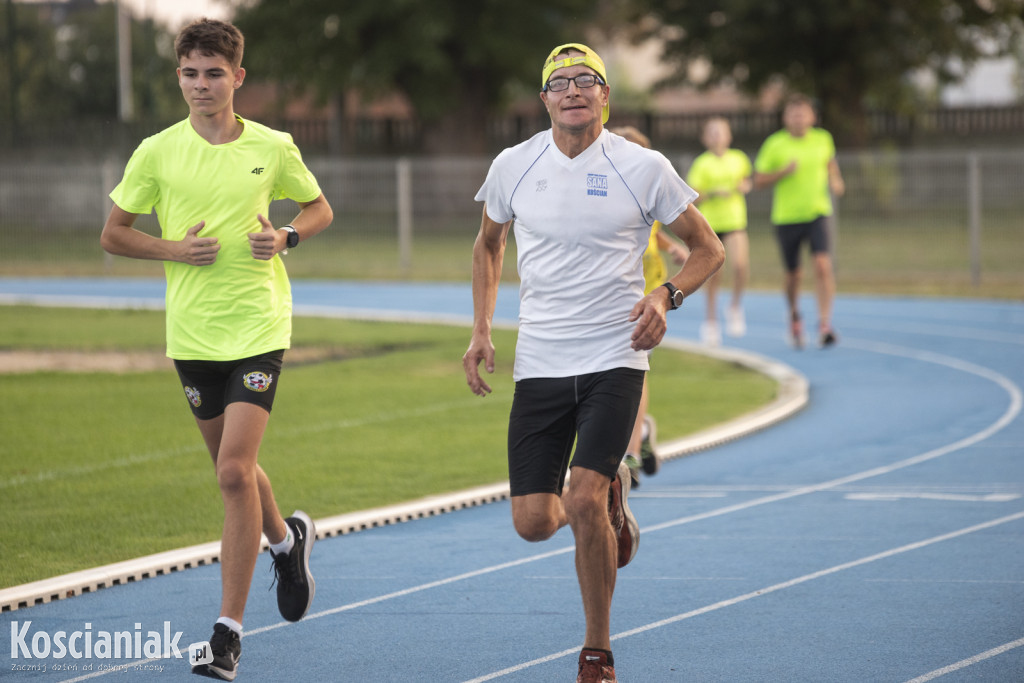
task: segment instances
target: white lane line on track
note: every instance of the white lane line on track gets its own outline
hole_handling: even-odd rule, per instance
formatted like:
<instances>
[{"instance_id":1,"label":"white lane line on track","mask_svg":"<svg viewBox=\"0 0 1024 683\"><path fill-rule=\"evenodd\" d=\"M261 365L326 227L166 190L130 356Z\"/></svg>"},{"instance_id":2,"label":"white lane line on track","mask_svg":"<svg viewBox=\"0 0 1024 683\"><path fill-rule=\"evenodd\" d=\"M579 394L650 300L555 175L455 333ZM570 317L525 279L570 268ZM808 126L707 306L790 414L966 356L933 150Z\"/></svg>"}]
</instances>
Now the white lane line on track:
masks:
<instances>
[{"instance_id":1,"label":"white lane line on track","mask_svg":"<svg viewBox=\"0 0 1024 683\"><path fill-rule=\"evenodd\" d=\"M830 489L866 479L886 474L931 460L979 443L1005 428L1019 415L1024 404L1024 394L1018 386L1005 376L985 367L945 355L887 344L846 339L844 345L876 353L897 356L941 365L986 378L1002 387L1009 395L1009 405L1001 417L987 427L969 436L952 443L895 463L813 485L806 486L707 512L643 528L641 534L653 532ZM321 617L396 598L512 567L574 551L573 545L560 549L481 569L341 606L306 616L305 620ZM578 652L579 647L519 665L523 669ZM245 632L247 636L261 634L287 626L292 622L280 622ZM729 605L719 603L719 607L709 606L688 615L693 616ZM66 683L92 678L107 672L97 672L91 675L70 679ZM487 680L506 674L497 672L467 683ZM131 664L138 665L160 660L148 660ZM633 634L627 632L613 637L618 638ZM1007 521L1024 515L1020 514L1002 520ZM802 577L791 581L801 582L809 579ZM504 671L511 674L517 668ZM937 542L933 540L920 543Z\"/></svg>"},{"instance_id":2,"label":"white lane line on track","mask_svg":"<svg viewBox=\"0 0 1024 683\"><path fill-rule=\"evenodd\" d=\"M972 665L1024 645L1024 638L1016 640L978 654L945 667L933 671L908 681L906 683L923 683Z\"/></svg>"},{"instance_id":3,"label":"white lane line on track","mask_svg":"<svg viewBox=\"0 0 1024 683\"><path fill-rule=\"evenodd\" d=\"M877 330L893 333L922 335L1017 345L1024 345L1024 334L1017 334L993 330L987 330L976 326L962 327L952 324L905 323L885 322L869 322L859 321L855 319L849 324L856 329Z\"/></svg>"},{"instance_id":4,"label":"white lane line on track","mask_svg":"<svg viewBox=\"0 0 1024 683\"><path fill-rule=\"evenodd\" d=\"M995 494L997 493L979 495L905 492L894 491L889 493L850 493L845 495L845 499L859 501L890 502L912 499L963 502L1007 502L1021 498L1021 494Z\"/></svg>"},{"instance_id":5,"label":"white lane line on track","mask_svg":"<svg viewBox=\"0 0 1024 683\"><path fill-rule=\"evenodd\" d=\"M910 496L914 497L931 495L940 496L975 496L981 498L990 496L1011 497L1018 498L1024 495L1024 485L1017 483L995 482L964 485L956 484L949 485L941 484L930 485L897 484L889 485L836 487L831 491L849 496ZM644 486L643 490L630 491L630 499L711 497L720 498L737 493L769 493L786 491L796 488L800 484L726 485L671 485L655 482Z\"/></svg>"},{"instance_id":6,"label":"white lane line on track","mask_svg":"<svg viewBox=\"0 0 1024 683\"><path fill-rule=\"evenodd\" d=\"M677 615L612 635L611 640L615 641L667 626L690 618L735 605L749 600L783 590L833 574L905 553L1024 518L1024 511L1014 514L895 548L805 575ZM466 681L465 683L480 683L524 670L530 667L579 653L579 646L571 648Z\"/></svg>"},{"instance_id":7,"label":"white lane line on track","mask_svg":"<svg viewBox=\"0 0 1024 683\"><path fill-rule=\"evenodd\" d=\"M973 579L934 579L912 578L869 578L864 580L865 583L889 583L920 584L924 585L931 584L964 585L1024 585L1024 580L1005 580Z\"/></svg>"}]
</instances>

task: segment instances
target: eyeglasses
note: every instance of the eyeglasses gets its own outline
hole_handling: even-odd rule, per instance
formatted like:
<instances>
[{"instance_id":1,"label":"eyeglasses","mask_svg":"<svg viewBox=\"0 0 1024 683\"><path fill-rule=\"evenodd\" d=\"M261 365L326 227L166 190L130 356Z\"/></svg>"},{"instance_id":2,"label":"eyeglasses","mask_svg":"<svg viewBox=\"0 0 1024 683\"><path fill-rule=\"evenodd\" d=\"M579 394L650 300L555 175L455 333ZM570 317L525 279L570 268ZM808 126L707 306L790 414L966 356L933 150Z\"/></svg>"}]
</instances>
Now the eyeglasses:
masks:
<instances>
[{"instance_id":1,"label":"eyeglasses","mask_svg":"<svg viewBox=\"0 0 1024 683\"><path fill-rule=\"evenodd\" d=\"M593 87L596 84L605 85L605 81L597 75L585 73L578 75L573 78L568 78L562 77L550 79L544 87L544 91L559 92L568 90L570 81L575 83L576 87L580 89Z\"/></svg>"}]
</instances>

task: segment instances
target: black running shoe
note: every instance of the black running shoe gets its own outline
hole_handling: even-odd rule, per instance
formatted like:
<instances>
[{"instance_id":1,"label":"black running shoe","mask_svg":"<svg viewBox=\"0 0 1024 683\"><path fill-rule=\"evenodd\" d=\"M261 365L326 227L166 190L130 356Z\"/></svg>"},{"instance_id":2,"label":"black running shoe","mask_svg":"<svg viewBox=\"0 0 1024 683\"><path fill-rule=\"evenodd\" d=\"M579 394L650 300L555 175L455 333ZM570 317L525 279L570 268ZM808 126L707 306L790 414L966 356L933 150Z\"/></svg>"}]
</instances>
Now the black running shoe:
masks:
<instances>
[{"instance_id":1,"label":"black running shoe","mask_svg":"<svg viewBox=\"0 0 1024 683\"><path fill-rule=\"evenodd\" d=\"M294 622L301 620L311 606L315 593L315 582L308 565L311 550L316 538L315 526L307 514L301 511L297 511L285 521L292 531L295 543L289 553L279 555L272 553L279 611L284 619Z\"/></svg>"},{"instance_id":2,"label":"black running shoe","mask_svg":"<svg viewBox=\"0 0 1024 683\"><path fill-rule=\"evenodd\" d=\"M193 674L230 681L234 680L237 674L241 648L239 635L222 623L216 623L209 644L213 659L211 662L193 666L191 670Z\"/></svg>"},{"instance_id":3,"label":"black running shoe","mask_svg":"<svg viewBox=\"0 0 1024 683\"><path fill-rule=\"evenodd\" d=\"M837 343L838 339L836 332L833 329L829 328L820 332L819 344L821 348L827 348L833 346Z\"/></svg>"}]
</instances>

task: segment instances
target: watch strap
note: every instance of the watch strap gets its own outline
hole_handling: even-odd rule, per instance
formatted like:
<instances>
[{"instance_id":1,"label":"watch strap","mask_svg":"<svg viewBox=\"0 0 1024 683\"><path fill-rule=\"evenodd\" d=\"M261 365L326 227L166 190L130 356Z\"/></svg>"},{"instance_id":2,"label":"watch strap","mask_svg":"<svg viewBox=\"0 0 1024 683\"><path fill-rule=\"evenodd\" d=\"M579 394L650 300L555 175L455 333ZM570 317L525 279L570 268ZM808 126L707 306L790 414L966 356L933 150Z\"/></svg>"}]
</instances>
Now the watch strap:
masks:
<instances>
[{"instance_id":1,"label":"watch strap","mask_svg":"<svg viewBox=\"0 0 1024 683\"><path fill-rule=\"evenodd\" d=\"M661 285L669 291L669 301L671 310L675 310L680 307L684 298L679 289L674 286L671 282L666 282ZM677 294L678 298L679 303L677 303Z\"/></svg>"},{"instance_id":2,"label":"watch strap","mask_svg":"<svg viewBox=\"0 0 1024 683\"><path fill-rule=\"evenodd\" d=\"M288 248L292 248L298 245L299 240L299 236L297 230L290 224L282 227L284 230L288 231L286 246Z\"/></svg>"}]
</instances>

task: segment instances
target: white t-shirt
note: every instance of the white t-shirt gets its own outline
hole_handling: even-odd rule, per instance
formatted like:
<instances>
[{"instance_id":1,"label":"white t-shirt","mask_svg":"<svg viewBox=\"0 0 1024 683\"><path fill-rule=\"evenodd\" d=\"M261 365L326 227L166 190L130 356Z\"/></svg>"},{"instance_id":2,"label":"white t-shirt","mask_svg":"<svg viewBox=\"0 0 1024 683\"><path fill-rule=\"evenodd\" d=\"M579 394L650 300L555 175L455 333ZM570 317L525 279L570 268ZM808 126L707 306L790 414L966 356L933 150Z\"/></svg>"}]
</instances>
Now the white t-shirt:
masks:
<instances>
[{"instance_id":1,"label":"white t-shirt","mask_svg":"<svg viewBox=\"0 0 1024 683\"><path fill-rule=\"evenodd\" d=\"M488 217L501 224L513 219L520 280L520 324L513 379L573 376L622 367L648 370L647 352L631 350L631 335L637 323L627 320L633 307L643 296L642 259L655 219L670 225L698 195L681 179L663 154L639 146L605 130L589 148L571 160L555 146L550 129L497 155L475 200L485 201Z\"/></svg>"}]
</instances>

